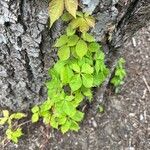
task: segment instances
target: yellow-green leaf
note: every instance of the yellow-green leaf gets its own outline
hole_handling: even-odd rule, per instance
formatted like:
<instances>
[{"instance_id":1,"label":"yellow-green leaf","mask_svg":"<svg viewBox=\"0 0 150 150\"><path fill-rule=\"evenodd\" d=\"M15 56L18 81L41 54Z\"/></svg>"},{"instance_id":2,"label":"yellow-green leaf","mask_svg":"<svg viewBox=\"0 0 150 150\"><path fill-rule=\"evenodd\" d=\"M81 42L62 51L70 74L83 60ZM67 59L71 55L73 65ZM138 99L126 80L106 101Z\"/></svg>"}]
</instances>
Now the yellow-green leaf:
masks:
<instances>
[{"instance_id":1,"label":"yellow-green leaf","mask_svg":"<svg viewBox=\"0 0 150 150\"><path fill-rule=\"evenodd\" d=\"M89 74L86 74L82 75L82 77L83 85L87 88L91 88L93 85L93 76Z\"/></svg>"},{"instance_id":2,"label":"yellow-green leaf","mask_svg":"<svg viewBox=\"0 0 150 150\"><path fill-rule=\"evenodd\" d=\"M87 48L88 50L86 42L81 39L80 39L77 44L76 47L76 52L78 56L82 59L82 58L87 52Z\"/></svg>"},{"instance_id":3,"label":"yellow-green leaf","mask_svg":"<svg viewBox=\"0 0 150 150\"><path fill-rule=\"evenodd\" d=\"M78 6L78 0L65 0L65 7L68 12L75 18L76 18L76 13Z\"/></svg>"},{"instance_id":4,"label":"yellow-green leaf","mask_svg":"<svg viewBox=\"0 0 150 150\"><path fill-rule=\"evenodd\" d=\"M39 114L38 113L34 113L32 116L32 120L31 118L32 122L33 123L34 123L38 121L39 119Z\"/></svg>"},{"instance_id":5,"label":"yellow-green leaf","mask_svg":"<svg viewBox=\"0 0 150 150\"><path fill-rule=\"evenodd\" d=\"M82 82L81 78L79 74L78 74L74 76L71 80L69 84L71 88L72 91L76 91L77 90L82 86Z\"/></svg>"},{"instance_id":6,"label":"yellow-green leaf","mask_svg":"<svg viewBox=\"0 0 150 150\"><path fill-rule=\"evenodd\" d=\"M6 110L1 111L3 112L3 116L5 117L9 117L9 112L10 111Z\"/></svg>"},{"instance_id":7,"label":"yellow-green leaf","mask_svg":"<svg viewBox=\"0 0 150 150\"><path fill-rule=\"evenodd\" d=\"M61 126L61 131L63 134L67 132L69 130L71 123L68 119L66 122L66 123Z\"/></svg>"},{"instance_id":8,"label":"yellow-green leaf","mask_svg":"<svg viewBox=\"0 0 150 150\"><path fill-rule=\"evenodd\" d=\"M64 0L52 0L49 5L49 9L50 23L50 28L56 20L60 18L59 17L62 15L64 8Z\"/></svg>"},{"instance_id":9,"label":"yellow-green leaf","mask_svg":"<svg viewBox=\"0 0 150 150\"><path fill-rule=\"evenodd\" d=\"M59 49L58 54L58 55L61 61L62 60L63 61L68 59L70 56L70 48L67 46L65 45Z\"/></svg>"},{"instance_id":10,"label":"yellow-green leaf","mask_svg":"<svg viewBox=\"0 0 150 150\"><path fill-rule=\"evenodd\" d=\"M95 25L95 21L94 17L90 16L86 17L85 19L89 27L94 27Z\"/></svg>"},{"instance_id":11,"label":"yellow-green leaf","mask_svg":"<svg viewBox=\"0 0 150 150\"><path fill-rule=\"evenodd\" d=\"M82 66L81 72L84 73L88 74L92 74L94 71L93 67L91 67L88 63L84 63Z\"/></svg>"},{"instance_id":12,"label":"yellow-green leaf","mask_svg":"<svg viewBox=\"0 0 150 150\"><path fill-rule=\"evenodd\" d=\"M60 47L64 45L68 42L68 36L67 35L63 35L59 37L56 42L54 46L56 47Z\"/></svg>"}]
</instances>

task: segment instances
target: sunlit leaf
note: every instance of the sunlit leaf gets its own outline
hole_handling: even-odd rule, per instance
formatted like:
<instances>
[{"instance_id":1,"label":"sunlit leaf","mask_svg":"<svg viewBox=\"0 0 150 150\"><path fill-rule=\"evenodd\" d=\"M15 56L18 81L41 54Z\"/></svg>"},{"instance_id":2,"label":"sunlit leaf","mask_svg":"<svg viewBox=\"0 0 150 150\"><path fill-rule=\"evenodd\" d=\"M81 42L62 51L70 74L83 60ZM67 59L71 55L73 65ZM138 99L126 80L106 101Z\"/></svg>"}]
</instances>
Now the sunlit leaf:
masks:
<instances>
[{"instance_id":1,"label":"sunlit leaf","mask_svg":"<svg viewBox=\"0 0 150 150\"><path fill-rule=\"evenodd\" d=\"M76 47L76 52L78 56L82 59L83 56L86 55L87 51L87 46L86 42L81 39L80 39L77 44Z\"/></svg>"},{"instance_id":2,"label":"sunlit leaf","mask_svg":"<svg viewBox=\"0 0 150 150\"><path fill-rule=\"evenodd\" d=\"M38 113L34 113L32 116L31 121L32 119L32 123L34 123L38 121L39 119L39 114Z\"/></svg>"},{"instance_id":3,"label":"sunlit leaf","mask_svg":"<svg viewBox=\"0 0 150 150\"><path fill-rule=\"evenodd\" d=\"M79 89L82 85L82 81L80 75L77 75L73 76L69 84L71 88L72 91L75 91Z\"/></svg>"},{"instance_id":4,"label":"sunlit leaf","mask_svg":"<svg viewBox=\"0 0 150 150\"><path fill-rule=\"evenodd\" d=\"M64 0L52 0L49 4L49 9L50 23L50 28L56 20L60 18L59 17L62 15L64 8Z\"/></svg>"},{"instance_id":5,"label":"sunlit leaf","mask_svg":"<svg viewBox=\"0 0 150 150\"><path fill-rule=\"evenodd\" d=\"M78 0L65 0L65 7L68 12L75 18L76 18L76 13L78 6Z\"/></svg>"},{"instance_id":6,"label":"sunlit leaf","mask_svg":"<svg viewBox=\"0 0 150 150\"><path fill-rule=\"evenodd\" d=\"M63 61L68 59L70 56L70 50L69 46L65 45L61 47L58 51L58 55L61 61L62 60Z\"/></svg>"},{"instance_id":7,"label":"sunlit leaf","mask_svg":"<svg viewBox=\"0 0 150 150\"><path fill-rule=\"evenodd\" d=\"M82 75L82 77L83 85L87 88L89 88L93 86L93 76L89 74L86 74Z\"/></svg>"},{"instance_id":8,"label":"sunlit leaf","mask_svg":"<svg viewBox=\"0 0 150 150\"><path fill-rule=\"evenodd\" d=\"M68 36L67 35L63 35L59 37L56 42L55 47L60 47L64 45L68 42Z\"/></svg>"}]
</instances>

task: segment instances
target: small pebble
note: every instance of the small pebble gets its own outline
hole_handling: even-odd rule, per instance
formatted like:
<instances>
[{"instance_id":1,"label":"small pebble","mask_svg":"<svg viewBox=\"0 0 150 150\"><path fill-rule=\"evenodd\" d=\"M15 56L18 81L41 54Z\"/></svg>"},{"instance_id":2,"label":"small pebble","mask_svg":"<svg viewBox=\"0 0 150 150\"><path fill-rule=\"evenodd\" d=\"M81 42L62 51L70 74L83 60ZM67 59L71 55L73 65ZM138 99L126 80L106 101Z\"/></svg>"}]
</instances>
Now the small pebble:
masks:
<instances>
[{"instance_id":1,"label":"small pebble","mask_svg":"<svg viewBox=\"0 0 150 150\"><path fill-rule=\"evenodd\" d=\"M96 128L97 128L97 123L94 119L92 122L93 127Z\"/></svg>"}]
</instances>

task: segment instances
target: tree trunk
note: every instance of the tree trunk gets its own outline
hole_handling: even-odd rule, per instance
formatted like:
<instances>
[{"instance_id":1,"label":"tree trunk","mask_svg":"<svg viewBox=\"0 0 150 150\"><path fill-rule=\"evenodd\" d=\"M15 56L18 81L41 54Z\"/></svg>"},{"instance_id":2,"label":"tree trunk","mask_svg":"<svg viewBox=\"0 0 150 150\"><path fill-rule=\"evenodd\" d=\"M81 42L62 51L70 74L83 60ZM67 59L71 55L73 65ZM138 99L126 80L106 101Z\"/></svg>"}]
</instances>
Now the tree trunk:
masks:
<instances>
[{"instance_id":1,"label":"tree trunk","mask_svg":"<svg viewBox=\"0 0 150 150\"><path fill-rule=\"evenodd\" d=\"M13 110L28 110L30 106L40 103L45 100L47 96L46 89L44 84L47 78L47 71L50 66L52 66L57 59L56 50L52 48L52 45L56 39L64 30L62 22L58 21L49 31L48 26L48 0L40 1L42 0L1 0L0 3L0 107L7 107ZM150 19L150 7L149 0L120 0L118 3L118 0L82 0L80 5L84 11L88 11L94 15L96 19L96 27L91 30L97 41L101 41L104 46L104 50L106 54L106 59L110 67L112 72L116 61L118 57L113 51L123 46L124 41L132 36L135 32L146 24ZM110 76L102 87L97 90L96 97L95 107L100 101L104 94L109 81ZM107 40L107 36L112 37L111 42Z\"/></svg>"}]
</instances>

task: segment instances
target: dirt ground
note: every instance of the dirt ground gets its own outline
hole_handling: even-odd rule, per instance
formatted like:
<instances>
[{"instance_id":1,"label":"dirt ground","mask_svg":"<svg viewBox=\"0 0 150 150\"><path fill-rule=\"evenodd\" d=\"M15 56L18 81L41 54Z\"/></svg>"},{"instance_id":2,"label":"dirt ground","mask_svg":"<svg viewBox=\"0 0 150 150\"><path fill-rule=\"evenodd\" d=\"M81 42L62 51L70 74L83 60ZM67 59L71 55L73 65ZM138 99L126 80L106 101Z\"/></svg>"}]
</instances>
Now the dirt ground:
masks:
<instances>
[{"instance_id":1,"label":"dirt ground","mask_svg":"<svg viewBox=\"0 0 150 150\"><path fill-rule=\"evenodd\" d=\"M62 135L58 132L53 130L49 130L40 124L36 125L28 125L26 130L27 134L20 140L18 145L9 143L2 149L9 150L150 150L150 23L147 27L143 28L137 33L134 36L131 40L125 43L125 47L123 51L123 56L126 61L127 76L125 80L125 84L122 86L120 94L118 96L110 91L107 94L107 99L105 103L105 113L101 114L101 113L91 117L91 114L87 113L85 118L78 133L69 133L65 135Z\"/></svg>"}]
</instances>

